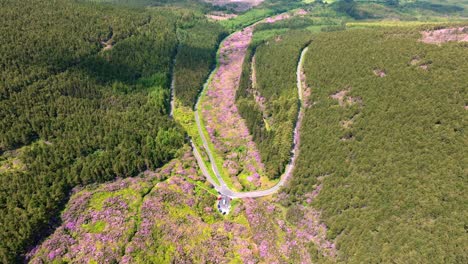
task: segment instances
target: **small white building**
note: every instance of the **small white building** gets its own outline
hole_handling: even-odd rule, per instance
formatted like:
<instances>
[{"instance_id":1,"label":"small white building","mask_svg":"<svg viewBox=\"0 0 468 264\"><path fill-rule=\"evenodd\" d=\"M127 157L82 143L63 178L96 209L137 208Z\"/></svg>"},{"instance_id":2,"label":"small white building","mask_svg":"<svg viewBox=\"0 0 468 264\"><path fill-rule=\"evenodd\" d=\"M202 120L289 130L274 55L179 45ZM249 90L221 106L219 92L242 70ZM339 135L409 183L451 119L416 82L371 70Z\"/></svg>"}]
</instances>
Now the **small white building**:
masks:
<instances>
[{"instance_id":1,"label":"small white building","mask_svg":"<svg viewBox=\"0 0 468 264\"><path fill-rule=\"evenodd\" d=\"M226 215L230 212L230 211L231 203L230 205L231 198L227 196L223 195L218 198L217 207L221 214Z\"/></svg>"}]
</instances>

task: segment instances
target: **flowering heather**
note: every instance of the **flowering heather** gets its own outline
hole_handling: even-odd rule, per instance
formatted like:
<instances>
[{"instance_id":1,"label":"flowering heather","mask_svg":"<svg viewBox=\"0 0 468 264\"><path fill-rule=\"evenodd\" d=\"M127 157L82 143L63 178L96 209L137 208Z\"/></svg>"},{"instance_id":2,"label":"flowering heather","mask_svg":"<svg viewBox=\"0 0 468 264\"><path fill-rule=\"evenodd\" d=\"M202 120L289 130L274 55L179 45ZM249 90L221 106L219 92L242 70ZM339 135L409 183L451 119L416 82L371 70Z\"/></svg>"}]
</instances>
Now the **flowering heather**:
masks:
<instances>
[{"instance_id":1,"label":"flowering heather","mask_svg":"<svg viewBox=\"0 0 468 264\"><path fill-rule=\"evenodd\" d=\"M290 18L290 15L287 13L283 13L272 17L267 18L263 21L261 22L269 23L273 23L286 19Z\"/></svg>"},{"instance_id":2,"label":"flowering heather","mask_svg":"<svg viewBox=\"0 0 468 264\"><path fill-rule=\"evenodd\" d=\"M132 215L136 214L137 209L136 205L141 198L139 191L141 187L140 183L131 178L127 180L121 180L93 191L83 191L78 193L71 198L70 202L62 216L63 223L34 253L32 257L31 263L46 263L54 260L61 261L68 261L76 263L88 263L91 259L100 263L107 263L118 260L123 246L131 234L128 230L132 230L136 220Z\"/></svg>"},{"instance_id":3,"label":"flowering heather","mask_svg":"<svg viewBox=\"0 0 468 264\"><path fill-rule=\"evenodd\" d=\"M65 262L76 263L172 263L225 263L230 262L253 263L312 263L316 258L309 254L314 247L324 258L333 259L336 254L335 245L326 239L326 226L320 222L320 212L302 205L283 208L277 203L286 194L280 193L274 200L258 199L248 199L234 203L229 216L220 215L215 206L216 197L211 194L191 152L187 151L180 159L172 161L157 171L145 171L144 177L121 179L114 182L75 190L62 216L62 225L45 241L29 252L28 259L33 263ZM244 122L238 112L235 103L235 95L245 54L252 37L252 26L242 31L235 33L225 41L220 49L220 66L207 90L207 95L202 104L202 114L211 140L224 159L224 167L236 181L240 179L260 188L264 169L258 151ZM304 201L309 205L318 194L321 184L314 192L304 195ZM285 15L280 15L265 22L272 22L289 17ZM299 144L299 134L295 131L295 144Z\"/></svg>"},{"instance_id":4,"label":"flowering heather","mask_svg":"<svg viewBox=\"0 0 468 264\"><path fill-rule=\"evenodd\" d=\"M242 31L236 32L224 41L220 49L220 64L207 90L206 96L202 103L202 115L206 125L210 138L218 152L222 154L223 158L226 162L223 164L230 176L236 181L235 177L241 173L249 175L263 171L264 167L261 161L260 155L255 145L244 121L239 114L235 102L236 92L239 82L242 66L246 52L252 37L252 27L248 27Z\"/></svg>"},{"instance_id":5,"label":"flowering heather","mask_svg":"<svg viewBox=\"0 0 468 264\"><path fill-rule=\"evenodd\" d=\"M307 11L303 9L300 9L296 11L295 14L296 15L302 16L308 14L308 12Z\"/></svg>"},{"instance_id":6,"label":"flowering heather","mask_svg":"<svg viewBox=\"0 0 468 264\"><path fill-rule=\"evenodd\" d=\"M249 199L245 203L246 216L251 227L255 231L253 235L253 239L257 244L260 257L270 263L286 262L305 263L312 263L309 253L309 247L311 243L315 246L322 255L332 258L336 255L335 245L326 239L327 226L320 222L320 213L311 207L295 206L288 208L288 212L283 216L282 210L274 203Z\"/></svg>"},{"instance_id":7,"label":"flowering heather","mask_svg":"<svg viewBox=\"0 0 468 264\"><path fill-rule=\"evenodd\" d=\"M311 99L311 89L307 83L307 78L303 68L301 68L300 71L300 79L302 87L302 99L305 108L310 108L312 104L310 101Z\"/></svg>"},{"instance_id":8,"label":"flowering heather","mask_svg":"<svg viewBox=\"0 0 468 264\"><path fill-rule=\"evenodd\" d=\"M187 182L186 178L199 179L194 160L190 153L185 155L184 165L180 160L173 161L157 172L145 172L146 178L132 178L122 179L96 187L89 187L80 191L75 191L62 215L62 225L45 241L30 252L28 256L32 263L46 263L54 260L77 263L87 263L91 260L101 263L107 263L119 261L126 244L134 234L141 205L145 196L154 186L153 181L175 176L167 180L179 186L185 192L190 194L193 189L193 185Z\"/></svg>"},{"instance_id":9,"label":"flowering heather","mask_svg":"<svg viewBox=\"0 0 468 264\"><path fill-rule=\"evenodd\" d=\"M206 95L201 103L201 113L205 123L211 141L214 145L217 151L223 158L226 162L223 164L227 172L235 184L239 185L237 175L244 174L248 176L255 186L261 187L261 181L257 181L255 177L249 177L255 173L263 175L264 169L259 152L245 123L238 111L236 104L236 92L238 88L244 59L252 38L253 31L255 24L233 34L224 41L219 50L219 66L207 88ZM282 14L266 19L262 22L271 23L284 19L289 18L290 14Z\"/></svg>"},{"instance_id":10,"label":"flowering heather","mask_svg":"<svg viewBox=\"0 0 468 264\"><path fill-rule=\"evenodd\" d=\"M225 263L234 260L243 263L310 263L309 249L311 244L315 245L323 255L332 257L335 253L334 245L325 239L326 227L319 222L319 213L308 207L297 207L294 212L301 217L291 217L274 201L248 199L237 203L228 217L221 216L214 207L216 197L197 187L206 183L193 181L192 177L201 177L191 173L198 168L189 151L181 160L174 160L156 172L145 172L146 177L121 179L114 182L86 188L74 193L62 216L62 225L47 239L28 254L31 263L47 263L54 262L87 263L94 261L98 263ZM294 218L294 224L290 223L290 218Z\"/></svg>"},{"instance_id":11,"label":"flowering heather","mask_svg":"<svg viewBox=\"0 0 468 264\"><path fill-rule=\"evenodd\" d=\"M270 187L271 184L265 174L265 167L261 160L260 154L257 147L253 141L245 122L238 111L236 104L236 93L238 88L245 56L248 48L252 39L253 30L256 24L230 35L222 44L219 50L219 66L207 88L206 95L201 102L201 114L211 141L217 152L224 161L224 170L232 180L234 187L241 189L263 188ZM290 14L284 13L264 20L258 23L272 23L292 17ZM265 99L258 93L256 99L261 106ZM253 176L256 172L260 177ZM241 180L242 175L245 180Z\"/></svg>"}]
</instances>

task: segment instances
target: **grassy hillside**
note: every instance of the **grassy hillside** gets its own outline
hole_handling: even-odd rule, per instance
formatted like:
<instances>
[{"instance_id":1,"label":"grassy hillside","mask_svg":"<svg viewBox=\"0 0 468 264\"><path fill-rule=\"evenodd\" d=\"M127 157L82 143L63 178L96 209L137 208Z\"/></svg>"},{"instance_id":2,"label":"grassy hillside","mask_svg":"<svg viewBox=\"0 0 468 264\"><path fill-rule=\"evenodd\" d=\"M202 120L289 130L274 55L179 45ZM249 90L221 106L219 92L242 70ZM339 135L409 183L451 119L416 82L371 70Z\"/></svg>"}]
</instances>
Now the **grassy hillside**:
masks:
<instances>
[{"instance_id":1,"label":"grassy hillside","mask_svg":"<svg viewBox=\"0 0 468 264\"><path fill-rule=\"evenodd\" d=\"M0 30L0 155L0 262L7 263L20 261L23 251L51 231L58 221L57 215L67 200L71 187L136 175L142 171L159 167L173 157L184 142L185 132L168 116L169 100L169 88L173 58L176 54L179 41L178 26L188 30L200 23L208 30L221 28L208 23L203 16L195 15L190 11L155 8L140 10L114 6L63 0L50 1L7 1L0 5L0 21L3 26ZM199 55L192 53L198 60L208 60L214 49L219 34L214 30L204 34L212 40ZM208 66L191 69L196 76L205 76L209 71Z\"/></svg>"},{"instance_id":2,"label":"grassy hillside","mask_svg":"<svg viewBox=\"0 0 468 264\"><path fill-rule=\"evenodd\" d=\"M350 263L400 262L423 263L465 263L468 259L465 248L468 243L466 232L467 207L466 202L466 154L466 89L468 65L466 43L450 43L439 46L418 42L420 28L399 27L379 29L359 29L342 32L318 34L310 46L305 63L307 81L312 90L312 107L306 111L302 133L302 142L297 168L288 190L292 202L302 202L305 194L319 186L323 189L313 205L323 211L325 222L330 229L328 236L337 243L339 261Z\"/></svg>"}]
</instances>

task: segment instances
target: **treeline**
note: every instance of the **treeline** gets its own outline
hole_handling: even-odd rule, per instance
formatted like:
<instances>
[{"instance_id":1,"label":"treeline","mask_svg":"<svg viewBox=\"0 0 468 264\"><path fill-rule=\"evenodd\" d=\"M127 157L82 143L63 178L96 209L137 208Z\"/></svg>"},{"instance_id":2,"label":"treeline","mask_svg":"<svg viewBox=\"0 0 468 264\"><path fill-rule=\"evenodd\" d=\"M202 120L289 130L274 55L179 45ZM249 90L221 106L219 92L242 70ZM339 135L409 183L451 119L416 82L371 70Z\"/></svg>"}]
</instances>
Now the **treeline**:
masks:
<instances>
[{"instance_id":1,"label":"treeline","mask_svg":"<svg viewBox=\"0 0 468 264\"><path fill-rule=\"evenodd\" d=\"M178 25L194 24L183 29L205 27L214 31L218 29L203 18L184 11L165 8L153 8L142 10L64 0L48 1L26 1L4 1L0 6L0 70L1 74L0 91L0 153L11 152L21 147L19 158L26 167L20 170L2 168L0 180L0 263L20 262L24 252L54 228L60 211L67 200L70 191L74 186L111 180L117 177L133 176L147 169L155 169L175 156L184 143L185 133L167 114L169 106L169 87L172 64L178 45ZM213 51L195 50L203 55L191 55L198 59L207 57ZM209 43L214 46L219 34L213 31ZM196 71L208 71L204 68Z\"/></svg>"},{"instance_id":2,"label":"treeline","mask_svg":"<svg viewBox=\"0 0 468 264\"><path fill-rule=\"evenodd\" d=\"M374 1L358 0L339 0L332 3L330 7L340 13L355 19L380 19L385 18L389 19L412 20L431 20L438 17L438 19L449 16L453 19L457 17L467 17L467 3L462 1L444 1L422 0L418 1L398 0L378 0Z\"/></svg>"},{"instance_id":3,"label":"treeline","mask_svg":"<svg viewBox=\"0 0 468 264\"><path fill-rule=\"evenodd\" d=\"M309 6L301 0L266 0L259 5L247 11L232 19L221 21L220 22L229 32L233 32L241 29L256 22L268 17L291 10L302 7Z\"/></svg>"},{"instance_id":4,"label":"treeline","mask_svg":"<svg viewBox=\"0 0 468 264\"><path fill-rule=\"evenodd\" d=\"M218 46L221 40L228 34L220 24L203 21L195 22L193 17L184 17L180 20L178 32L179 44L178 50L176 58L174 75L175 81L175 95L180 102L186 106L193 107L202 88L204 83L215 64L216 52Z\"/></svg>"},{"instance_id":5,"label":"treeline","mask_svg":"<svg viewBox=\"0 0 468 264\"><path fill-rule=\"evenodd\" d=\"M276 178L280 176L289 160L293 137L293 131L298 111L298 95L296 83L296 70L301 51L310 41L310 32L304 31L290 31L265 40L261 43L255 43L250 47L244 63L237 98L237 103L240 113L246 121L247 125L260 152L266 168L267 175L271 178ZM256 78L256 83L252 83L252 62L255 55L255 61L254 66Z\"/></svg>"},{"instance_id":6,"label":"treeline","mask_svg":"<svg viewBox=\"0 0 468 264\"><path fill-rule=\"evenodd\" d=\"M320 17L304 16L302 17L298 16L294 17L273 23L262 23L257 25L255 30L257 31L279 29L293 29L297 30L301 29L305 29L312 26L321 26L325 25L329 26L334 25L341 25L341 22L336 19L324 17Z\"/></svg>"},{"instance_id":7,"label":"treeline","mask_svg":"<svg viewBox=\"0 0 468 264\"><path fill-rule=\"evenodd\" d=\"M323 211L324 220L329 229L328 237L334 239L339 250L339 261L348 263L399 262L426 263L464 263L468 261L468 256L464 247L468 242L466 235L467 208L466 203L466 138L465 134L466 118L465 99L468 67L466 43L451 43L440 46L419 43L421 28L401 28L355 30L320 34L314 38L305 60L305 69L314 104L306 112L301 133L301 146L296 169L287 190L292 203L301 203L319 184L323 187L312 205Z\"/></svg>"}]
</instances>

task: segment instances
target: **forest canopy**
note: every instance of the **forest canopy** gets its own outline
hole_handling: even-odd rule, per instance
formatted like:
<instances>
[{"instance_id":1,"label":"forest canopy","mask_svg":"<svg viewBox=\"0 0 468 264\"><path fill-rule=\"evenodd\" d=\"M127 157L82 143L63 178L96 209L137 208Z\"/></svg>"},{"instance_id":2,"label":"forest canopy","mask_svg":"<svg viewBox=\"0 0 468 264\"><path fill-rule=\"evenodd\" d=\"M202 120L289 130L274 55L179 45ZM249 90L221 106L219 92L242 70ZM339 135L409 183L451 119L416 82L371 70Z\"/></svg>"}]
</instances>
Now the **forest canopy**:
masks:
<instances>
[{"instance_id":1,"label":"forest canopy","mask_svg":"<svg viewBox=\"0 0 468 264\"><path fill-rule=\"evenodd\" d=\"M168 115L170 93L169 89L174 59L180 42L182 53L187 45L195 45L200 42L180 38L181 33L194 31L211 40L196 53L192 50L192 61L206 63L203 67L190 69L196 77L189 81L198 84L208 74L210 62L214 57L216 44L222 31L220 27L189 10L165 8L130 9L125 7L64 0L48 1L4 1L0 6L0 70L1 74L0 93L0 161L0 262L4 263L20 261L25 250L49 233L57 223L58 215L66 202L73 187L122 177L135 176L146 169L154 170L174 157L185 142L185 132ZM7 164L23 164L14 167ZM177 62L183 64L183 58Z\"/></svg>"},{"instance_id":2,"label":"forest canopy","mask_svg":"<svg viewBox=\"0 0 468 264\"><path fill-rule=\"evenodd\" d=\"M301 135L300 153L294 175L287 189L290 203L303 203L305 197L318 188L322 189L312 205L323 211L324 221L329 228L328 237L336 241L341 261L349 263L398 262L439 263L465 263L468 259L465 248L468 242L466 235L466 172L463 168L466 163L466 100L466 87L468 75L464 74L468 71L466 43L448 43L440 46L419 42L420 32L423 28L408 27L363 29L317 34L309 47L304 66L308 84L312 91L312 106L306 110Z\"/></svg>"},{"instance_id":3,"label":"forest canopy","mask_svg":"<svg viewBox=\"0 0 468 264\"><path fill-rule=\"evenodd\" d=\"M268 176L273 179L279 177L283 172L286 165L289 161L293 137L293 129L296 121L298 109L298 95L296 83L296 70L301 51L310 41L310 32L302 31L290 31L259 41L254 41L249 48L248 54L244 62L240 85L237 95L237 103L240 112L246 122L250 132L259 149ZM261 24L254 34L263 29Z\"/></svg>"}]
</instances>

